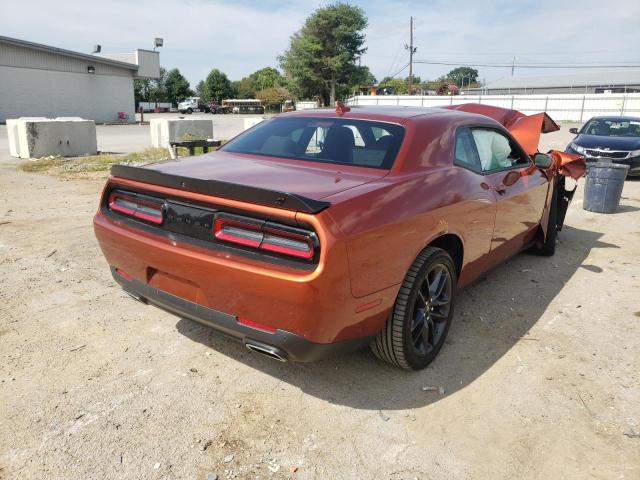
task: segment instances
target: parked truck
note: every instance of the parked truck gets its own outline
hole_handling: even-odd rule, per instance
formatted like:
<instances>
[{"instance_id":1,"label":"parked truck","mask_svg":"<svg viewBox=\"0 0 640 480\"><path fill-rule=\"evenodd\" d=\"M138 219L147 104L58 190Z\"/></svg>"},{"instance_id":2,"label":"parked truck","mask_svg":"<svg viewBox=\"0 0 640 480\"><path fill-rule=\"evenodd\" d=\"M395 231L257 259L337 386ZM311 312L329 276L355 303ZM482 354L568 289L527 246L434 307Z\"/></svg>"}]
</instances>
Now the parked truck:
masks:
<instances>
[{"instance_id":1,"label":"parked truck","mask_svg":"<svg viewBox=\"0 0 640 480\"><path fill-rule=\"evenodd\" d=\"M217 101L211 100L208 105L210 113L215 114L226 114L231 113L231 112L230 108L221 105L216 102Z\"/></svg>"},{"instance_id":2,"label":"parked truck","mask_svg":"<svg viewBox=\"0 0 640 480\"><path fill-rule=\"evenodd\" d=\"M178 109L181 114L190 114L195 111L206 112L208 113L210 111L209 106L201 101L200 97L188 97L183 101L178 104Z\"/></svg>"}]
</instances>

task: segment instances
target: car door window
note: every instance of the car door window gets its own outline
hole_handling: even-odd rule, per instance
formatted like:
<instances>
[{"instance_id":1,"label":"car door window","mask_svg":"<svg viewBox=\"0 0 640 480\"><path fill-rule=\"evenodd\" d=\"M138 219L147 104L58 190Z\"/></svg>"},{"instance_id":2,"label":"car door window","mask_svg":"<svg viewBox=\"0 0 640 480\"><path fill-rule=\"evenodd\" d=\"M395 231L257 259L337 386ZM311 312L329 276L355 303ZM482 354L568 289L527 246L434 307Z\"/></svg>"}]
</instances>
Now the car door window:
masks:
<instances>
[{"instance_id":1,"label":"car door window","mask_svg":"<svg viewBox=\"0 0 640 480\"><path fill-rule=\"evenodd\" d=\"M472 130L472 134L477 150L482 171L486 172L504 169L527 164L528 160L525 154L510 139L500 132L492 129L476 128Z\"/></svg>"},{"instance_id":2,"label":"car door window","mask_svg":"<svg viewBox=\"0 0 640 480\"><path fill-rule=\"evenodd\" d=\"M365 142L359 130L356 126L352 125L346 125L347 129L348 127L352 132L354 137L354 141L355 147L363 147L365 146Z\"/></svg>"},{"instance_id":3,"label":"car door window","mask_svg":"<svg viewBox=\"0 0 640 480\"><path fill-rule=\"evenodd\" d=\"M466 129L458 131L456 135L455 154L454 164L479 172L481 171L480 161L476 149L473 138L470 131Z\"/></svg>"},{"instance_id":4,"label":"car door window","mask_svg":"<svg viewBox=\"0 0 640 480\"><path fill-rule=\"evenodd\" d=\"M321 127L316 127L306 147L305 151L305 155L315 155L319 154L322 150L328 129L327 127Z\"/></svg>"}]
</instances>

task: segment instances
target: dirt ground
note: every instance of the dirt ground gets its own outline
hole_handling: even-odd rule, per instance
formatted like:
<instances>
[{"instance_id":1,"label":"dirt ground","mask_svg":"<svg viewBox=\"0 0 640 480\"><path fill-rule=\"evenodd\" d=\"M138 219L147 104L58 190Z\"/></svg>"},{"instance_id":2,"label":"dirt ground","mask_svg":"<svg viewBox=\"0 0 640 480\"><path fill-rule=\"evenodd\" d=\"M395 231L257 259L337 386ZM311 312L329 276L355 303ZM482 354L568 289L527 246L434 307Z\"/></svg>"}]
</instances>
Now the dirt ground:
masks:
<instances>
[{"instance_id":1,"label":"dirt ground","mask_svg":"<svg viewBox=\"0 0 640 480\"><path fill-rule=\"evenodd\" d=\"M124 478L245 479L640 479L640 181L626 181L620 212L608 216L583 211L581 190L570 208L555 258L518 255L460 293L454 323L442 353L424 372L403 372L379 362L366 349L344 357L311 364L281 364L259 356L197 324L133 301L116 286L94 238L91 223L103 182L92 180L66 180L18 171L6 151L6 129L0 134L0 213L0 479L120 479ZM564 147L569 138L565 124L562 131L545 137L545 146ZM128 148L127 140L113 138L109 142Z\"/></svg>"}]
</instances>

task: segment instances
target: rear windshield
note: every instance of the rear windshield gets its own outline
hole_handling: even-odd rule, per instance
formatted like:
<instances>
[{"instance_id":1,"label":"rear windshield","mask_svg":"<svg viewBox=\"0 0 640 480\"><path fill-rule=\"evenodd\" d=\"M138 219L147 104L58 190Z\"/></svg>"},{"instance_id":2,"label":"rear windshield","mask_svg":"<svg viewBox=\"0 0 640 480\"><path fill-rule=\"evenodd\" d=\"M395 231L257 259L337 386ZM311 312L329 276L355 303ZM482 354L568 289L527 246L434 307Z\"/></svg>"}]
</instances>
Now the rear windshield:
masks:
<instances>
[{"instance_id":1,"label":"rear windshield","mask_svg":"<svg viewBox=\"0 0 640 480\"><path fill-rule=\"evenodd\" d=\"M340 164L386 169L390 169L401 145L405 130L401 125L365 120L303 117L279 117L262 123L241 135L224 146L222 150L230 152Z\"/></svg>"}]
</instances>

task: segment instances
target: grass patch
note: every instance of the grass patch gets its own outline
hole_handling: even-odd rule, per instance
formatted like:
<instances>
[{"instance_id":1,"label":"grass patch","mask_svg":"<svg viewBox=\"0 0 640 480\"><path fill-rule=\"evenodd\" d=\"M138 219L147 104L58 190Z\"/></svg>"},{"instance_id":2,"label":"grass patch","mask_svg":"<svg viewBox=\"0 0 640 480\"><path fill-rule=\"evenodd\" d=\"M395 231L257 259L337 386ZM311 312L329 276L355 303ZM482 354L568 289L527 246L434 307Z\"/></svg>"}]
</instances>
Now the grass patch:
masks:
<instances>
[{"instance_id":1,"label":"grass patch","mask_svg":"<svg viewBox=\"0 0 640 480\"><path fill-rule=\"evenodd\" d=\"M63 157L55 156L51 156L37 159L19 164L18 168L23 171L28 172L42 172L57 167L64 159Z\"/></svg>"},{"instance_id":2,"label":"grass patch","mask_svg":"<svg viewBox=\"0 0 640 480\"><path fill-rule=\"evenodd\" d=\"M75 177L100 178L106 176L113 164L120 164L138 166L168 160L170 156L167 148L149 148L142 151L122 155L105 153L91 156L75 157L50 156L26 161L18 165L18 169L27 172L45 173L63 177ZM177 153L179 157L190 156L188 148L179 147ZM196 147L195 155L202 155L203 147ZM216 150L212 146L209 151Z\"/></svg>"},{"instance_id":3,"label":"grass patch","mask_svg":"<svg viewBox=\"0 0 640 480\"><path fill-rule=\"evenodd\" d=\"M136 152L124 155L102 154L90 156L67 158L60 156L50 156L24 162L19 165L19 169L26 172L40 172L49 173L62 176L73 176L101 172L108 172L113 164L140 165L166 160L170 157L167 149L161 148L151 148L140 152Z\"/></svg>"}]
</instances>

